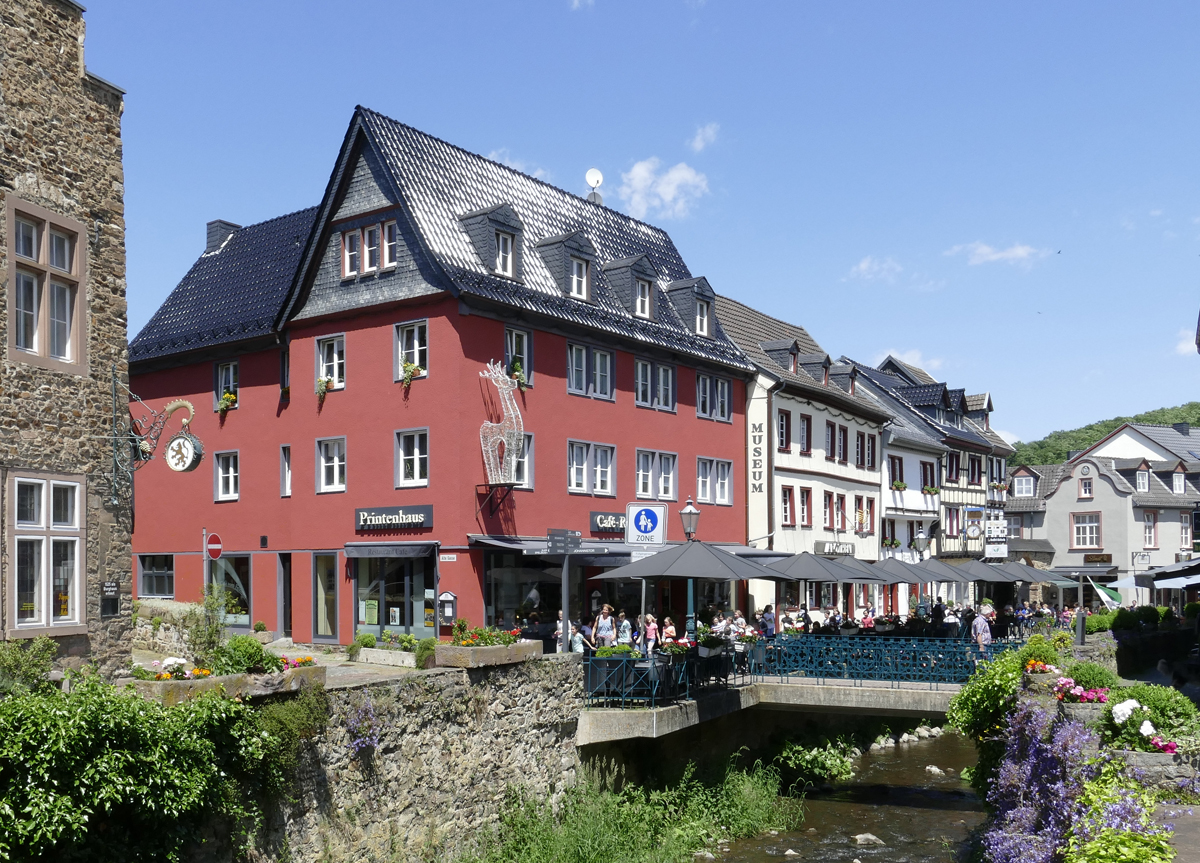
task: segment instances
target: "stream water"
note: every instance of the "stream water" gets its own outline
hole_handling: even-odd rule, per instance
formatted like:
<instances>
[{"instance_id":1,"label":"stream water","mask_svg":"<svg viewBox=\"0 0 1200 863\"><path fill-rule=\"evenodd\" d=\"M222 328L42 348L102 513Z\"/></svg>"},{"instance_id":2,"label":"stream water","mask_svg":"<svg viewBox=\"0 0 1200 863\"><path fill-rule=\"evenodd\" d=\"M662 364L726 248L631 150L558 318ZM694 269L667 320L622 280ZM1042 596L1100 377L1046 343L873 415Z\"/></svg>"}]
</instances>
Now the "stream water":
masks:
<instances>
[{"instance_id":1,"label":"stream water","mask_svg":"<svg viewBox=\"0 0 1200 863\"><path fill-rule=\"evenodd\" d=\"M946 734L940 737L866 754L857 761L855 778L828 791L808 793L805 805L805 825L798 831L733 843L721 860L739 863L756 863L787 856L788 849L796 852L798 861L828 863L887 861L891 863L952 863L958 859L971 831L985 821L985 809L970 787L958 777L962 769L976 763L974 744L958 734ZM884 843L859 845L854 837L868 832ZM940 776L926 769L930 764L945 772Z\"/></svg>"}]
</instances>

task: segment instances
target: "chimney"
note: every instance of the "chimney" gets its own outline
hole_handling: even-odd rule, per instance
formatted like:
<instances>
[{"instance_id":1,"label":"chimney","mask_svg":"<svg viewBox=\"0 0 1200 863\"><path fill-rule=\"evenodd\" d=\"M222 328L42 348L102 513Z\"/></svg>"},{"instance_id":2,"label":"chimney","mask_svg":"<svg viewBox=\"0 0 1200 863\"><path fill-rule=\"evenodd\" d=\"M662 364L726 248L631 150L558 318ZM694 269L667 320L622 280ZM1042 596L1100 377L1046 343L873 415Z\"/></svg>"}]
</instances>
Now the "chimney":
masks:
<instances>
[{"instance_id":1,"label":"chimney","mask_svg":"<svg viewBox=\"0 0 1200 863\"><path fill-rule=\"evenodd\" d=\"M1182 435L1186 436L1190 436L1190 424L1186 422L1172 424L1173 429Z\"/></svg>"},{"instance_id":2,"label":"chimney","mask_svg":"<svg viewBox=\"0 0 1200 863\"><path fill-rule=\"evenodd\" d=\"M229 236L243 226L223 220L215 220L207 222L206 253L218 250Z\"/></svg>"}]
</instances>

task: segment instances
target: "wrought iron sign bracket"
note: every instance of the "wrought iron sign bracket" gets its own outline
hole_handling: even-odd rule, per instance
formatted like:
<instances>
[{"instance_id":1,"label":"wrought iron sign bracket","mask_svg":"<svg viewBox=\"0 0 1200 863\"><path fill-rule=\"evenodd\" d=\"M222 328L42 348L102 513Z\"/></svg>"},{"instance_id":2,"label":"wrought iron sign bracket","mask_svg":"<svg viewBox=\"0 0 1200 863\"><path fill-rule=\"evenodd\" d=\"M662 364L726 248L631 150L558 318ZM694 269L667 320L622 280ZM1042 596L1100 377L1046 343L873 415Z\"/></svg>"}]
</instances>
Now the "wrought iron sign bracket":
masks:
<instances>
[{"instance_id":1,"label":"wrought iron sign bracket","mask_svg":"<svg viewBox=\"0 0 1200 863\"><path fill-rule=\"evenodd\" d=\"M475 486L477 495L485 495L483 499L477 508L476 514L477 516L486 504L489 508L489 517L494 517L504 502L511 494L513 489L520 486L520 483L501 483L497 484L483 484Z\"/></svg>"}]
</instances>

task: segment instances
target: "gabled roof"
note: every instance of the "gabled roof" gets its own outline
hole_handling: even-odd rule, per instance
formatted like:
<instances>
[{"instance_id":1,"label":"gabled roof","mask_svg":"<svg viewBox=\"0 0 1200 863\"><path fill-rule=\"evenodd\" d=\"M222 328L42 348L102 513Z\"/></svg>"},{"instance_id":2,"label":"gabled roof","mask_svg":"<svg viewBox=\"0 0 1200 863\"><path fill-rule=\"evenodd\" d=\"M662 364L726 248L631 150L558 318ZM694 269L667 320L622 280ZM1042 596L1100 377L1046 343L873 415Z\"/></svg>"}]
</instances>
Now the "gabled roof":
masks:
<instances>
[{"instance_id":1,"label":"gabled roof","mask_svg":"<svg viewBox=\"0 0 1200 863\"><path fill-rule=\"evenodd\" d=\"M290 287L317 211L314 207L235 230L217 250L204 252L130 344L129 357L132 363L268 334Z\"/></svg>"},{"instance_id":2,"label":"gabled roof","mask_svg":"<svg viewBox=\"0 0 1200 863\"><path fill-rule=\"evenodd\" d=\"M928 372L921 368L911 365L888 354L888 358L879 364L879 371L884 372L891 372L908 379L908 383L917 386L924 384L936 384L937 380Z\"/></svg>"},{"instance_id":3,"label":"gabled roof","mask_svg":"<svg viewBox=\"0 0 1200 863\"><path fill-rule=\"evenodd\" d=\"M1143 436L1183 460L1200 460L1200 427L1193 428L1188 422L1171 425L1126 422L1119 426L1070 460L1074 461L1084 457L1127 430L1131 430Z\"/></svg>"},{"instance_id":4,"label":"gabled roof","mask_svg":"<svg viewBox=\"0 0 1200 863\"><path fill-rule=\"evenodd\" d=\"M930 384L914 385L898 387L896 392L914 406L937 406L949 407L950 403L946 385L942 383L935 383Z\"/></svg>"},{"instance_id":5,"label":"gabled roof","mask_svg":"<svg viewBox=\"0 0 1200 863\"><path fill-rule=\"evenodd\" d=\"M749 371L752 365L724 334L718 313L711 337L698 336L676 314L664 289L707 284L692 276L669 235L661 229L558 188L360 106L353 118L321 208L327 213L332 210L341 180L361 147L371 147L379 159L423 247L444 280L443 287L464 299L476 298ZM520 281L495 275L479 255L461 221L461 216L503 204L509 205L522 221L523 269ZM536 248L537 243L582 233L594 248L600 266L592 270L592 303L566 297ZM604 263L643 256L649 259L657 275L659 321L635 318L607 286ZM303 300L306 275L301 279L282 317L287 319ZM322 240L315 237L306 259L312 261Z\"/></svg>"},{"instance_id":6,"label":"gabled roof","mask_svg":"<svg viewBox=\"0 0 1200 863\"><path fill-rule=\"evenodd\" d=\"M1005 502L1005 511L1011 513L1045 510L1045 498L1057 489L1063 476L1070 471L1070 466L1062 464L1050 464L1048 465L1031 465L1010 467L1007 474L1011 477L1021 471L1033 472L1036 476L1034 487L1034 495L1030 497L1016 497L1010 490Z\"/></svg>"},{"instance_id":7,"label":"gabled roof","mask_svg":"<svg viewBox=\"0 0 1200 863\"><path fill-rule=\"evenodd\" d=\"M993 409L989 392L984 394L966 395L966 411L984 411L989 412Z\"/></svg>"},{"instance_id":8,"label":"gabled roof","mask_svg":"<svg viewBox=\"0 0 1200 863\"><path fill-rule=\"evenodd\" d=\"M726 333L754 364L766 374L782 382L790 388L816 400L839 405L867 419L879 422L886 422L891 416L877 401L850 394L839 385L825 385L808 374L800 364L795 373L775 359L763 346L769 344L773 353L794 343L807 352L806 358L830 359L803 327L776 319L728 297L718 294L716 298L717 315ZM838 369L846 381L850 368Z\"/></svg>"},{"instance_id":9,"label":"gabled roof","mask_svg":"<svg viewBox=\"0 0 1200 863\"><path fill-rule=\"evenodd\" d=\"M858 393L875 401L893 417L887 429L895 440L929 451L944 452L949 449L941 442L941 436L924 415L894 393L895 385L905 383L897 376L857 363L844 356L838 362L852 364L859 370Z\"/></svg>"}]
</instances>

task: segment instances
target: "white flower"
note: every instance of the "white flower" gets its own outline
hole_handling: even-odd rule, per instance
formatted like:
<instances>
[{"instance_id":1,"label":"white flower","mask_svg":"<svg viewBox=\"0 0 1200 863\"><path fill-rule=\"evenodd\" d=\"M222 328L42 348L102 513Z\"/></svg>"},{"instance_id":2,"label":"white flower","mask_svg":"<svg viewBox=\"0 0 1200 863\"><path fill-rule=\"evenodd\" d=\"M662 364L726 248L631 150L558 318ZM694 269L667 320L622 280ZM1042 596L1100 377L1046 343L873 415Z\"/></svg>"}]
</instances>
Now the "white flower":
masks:
<instances>
[{"instance_id":1,"label":"white flower","mask_svg":"<svg viewBox=\"0 0 1200 863\"><path fill-rule=\"evenodd\" d=\"M1123 723L1129 719L1135 709L1141 706L1135 699L1128 699L1112 707L1112 713L1114 721L1118 723Z\"/></svg>"},{"instance_id":2,"label":"white flower","mask_svg":"<svg viewBox=\"0 0 1200 863\"><path fill-rule=\"evenodd\" d=\"M1149 720L1144 720L1139 730L1143 736L1149 737L1155 734L1156 730Z\"/></svg>"}]
</instances>

